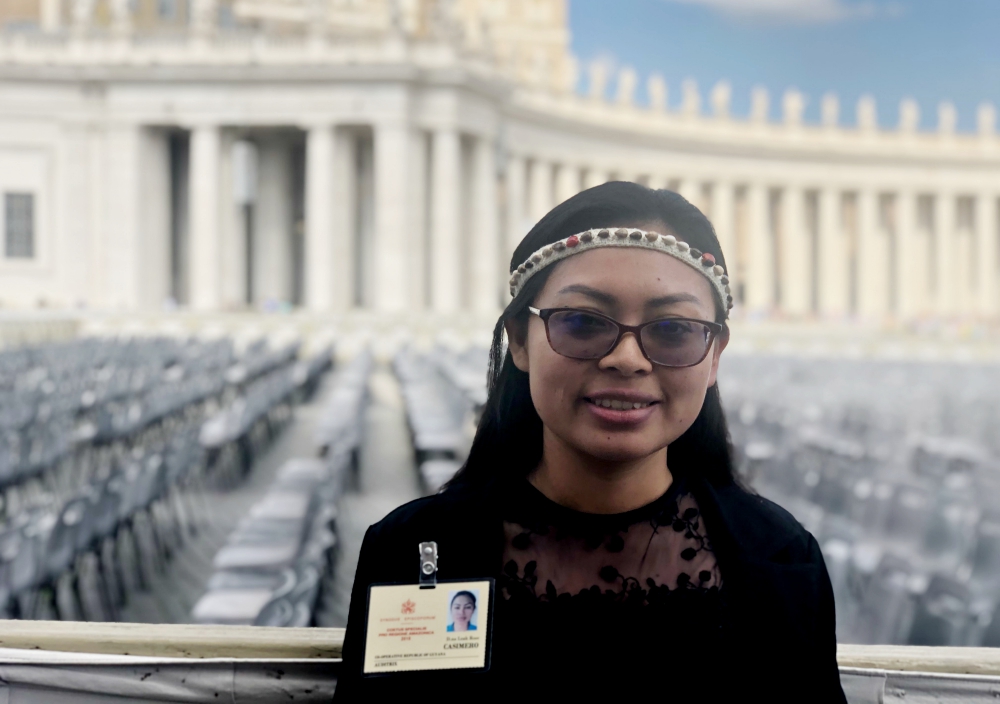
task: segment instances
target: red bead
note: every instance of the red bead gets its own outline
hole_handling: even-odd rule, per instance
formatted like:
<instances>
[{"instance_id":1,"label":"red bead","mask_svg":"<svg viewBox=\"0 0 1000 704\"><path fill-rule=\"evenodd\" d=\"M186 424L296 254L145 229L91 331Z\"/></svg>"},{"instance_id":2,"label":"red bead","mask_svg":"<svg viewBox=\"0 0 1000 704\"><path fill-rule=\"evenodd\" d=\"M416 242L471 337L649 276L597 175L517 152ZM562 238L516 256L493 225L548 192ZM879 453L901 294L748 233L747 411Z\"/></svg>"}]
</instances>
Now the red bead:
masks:
<instances>
[{"instance_id":1,"label":"red bead","mask_svg":"<svg viewBox=\"0 0 1000 704\"><path fill-rule=\"evenodd\" d=\"M566 246L571 248L577 246L580 242L579 238L575 235L568 237L566 241Z\"/></svg>"},{"instance_id":2,"label":"red bead","mask_svg":"<svg viewBox=\"0 0 1000 704\"><path fill-rule=\"evenodd\" d=\"M706 265L714 265L716 261L714 257L711 253L705 252L707 253L703 253L702 258Z\"/></svg>"}]
</instances>

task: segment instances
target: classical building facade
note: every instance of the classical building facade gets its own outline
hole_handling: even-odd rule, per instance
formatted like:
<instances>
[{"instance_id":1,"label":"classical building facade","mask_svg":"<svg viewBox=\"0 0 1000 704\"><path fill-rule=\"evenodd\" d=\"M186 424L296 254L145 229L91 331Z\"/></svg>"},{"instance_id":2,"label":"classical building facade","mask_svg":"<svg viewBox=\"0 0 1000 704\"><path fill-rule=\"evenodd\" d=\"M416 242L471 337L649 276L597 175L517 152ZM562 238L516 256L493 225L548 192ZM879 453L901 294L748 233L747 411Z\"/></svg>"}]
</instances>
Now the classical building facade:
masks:
<instances>
[{"instance_id":1,"label":"classical building facade","mask_svg":"<svg viewBox=\"0 0 1000 704\"><path fill-rule=\"evenodd\" d=\"M740 314L913 319L928 317L996 318L1000 312L1000 150L993 106L980 106L975 133L957 133L955 108L942 103L934 131L920 131L917 104L905 100L898 127L879 127L874 99L862 98L848 128L835 95L823 96L821 124L803 122L804 96L790 90L781 97L782 119L771 121L768 92L756 89L748 118L730 115L730 86L720 82L703 97L694 82L681 85L679 100L668 100L666 84L655 74L645 81L646 100L636 104L638 76L627 68L610 77L600 62L580 73L569 50L566 0L9 0L0 7L0 142L0 305L159 310L167 301L201 311L288 304L319 312L364 308L380 311L494 312L506 302L506 266L515 243L551 206L589 186L618 178L679 191L712 218L727 254Z\"/></svg>"}]
</instances>

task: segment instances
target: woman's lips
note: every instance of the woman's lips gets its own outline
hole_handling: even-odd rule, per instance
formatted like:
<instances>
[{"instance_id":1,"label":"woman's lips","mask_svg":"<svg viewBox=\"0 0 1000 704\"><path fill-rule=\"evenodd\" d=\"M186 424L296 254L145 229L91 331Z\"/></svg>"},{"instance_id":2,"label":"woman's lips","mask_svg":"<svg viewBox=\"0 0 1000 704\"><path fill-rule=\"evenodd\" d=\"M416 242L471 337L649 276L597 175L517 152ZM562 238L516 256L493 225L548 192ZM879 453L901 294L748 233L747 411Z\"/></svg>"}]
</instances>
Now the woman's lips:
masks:
<instances>
[{"instance_id":1,"label":"woman's lips","mask_svg":"<svg viewBox=\"0 0 1000 704\"><path fill-rule=\"evenodd\" d=\"M608 407L608 399L584 398L585 405L596 418L607 424L622 426L637 425L648 419L653 413L658 402L643 401L614 403L613 406L619 407ZM626 404L630 408L625 408Z\"/></svg>"}]
</instances>

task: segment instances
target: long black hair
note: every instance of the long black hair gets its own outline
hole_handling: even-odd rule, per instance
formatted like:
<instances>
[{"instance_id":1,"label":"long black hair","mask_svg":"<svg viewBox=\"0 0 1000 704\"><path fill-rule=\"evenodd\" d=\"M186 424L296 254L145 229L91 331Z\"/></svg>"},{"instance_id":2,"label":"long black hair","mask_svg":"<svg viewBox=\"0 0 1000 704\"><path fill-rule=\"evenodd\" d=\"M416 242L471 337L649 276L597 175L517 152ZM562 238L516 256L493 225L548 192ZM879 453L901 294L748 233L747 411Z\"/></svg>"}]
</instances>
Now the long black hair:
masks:
<instances>
[{"instance_id":1,"label":"long black hair","mask_svg":"<svg viewBox=\"0 0 1000 704\"><path fill-rule=\"evenodd\" d=\"M542 289L553 268L549 267L535 275L503 312L494 329L489 365L488 396L467 461L449 485L482 484L496 478L526 476L537 467L542 455L542 424L531 399L528 374L518 369L504 343L505 322L510 320L524 328L527 322L527 308ZM511 271L541 247L587 229L609 227L644 227L675 235L695 248L713 255L717 263L725 267L725 259L711 223L698 209L678 194L667 190L653 190L631 182L610 182L581 192L555 207L536 224L516 248L510 266ZM668 461L674 477L699 474L718 487L734 481L731 440L716 383L708 389L702 409L691 427L668 447ZM716 321L725 324L725 309L721 301L716 301Z\"/></svg>"}]
</instances>

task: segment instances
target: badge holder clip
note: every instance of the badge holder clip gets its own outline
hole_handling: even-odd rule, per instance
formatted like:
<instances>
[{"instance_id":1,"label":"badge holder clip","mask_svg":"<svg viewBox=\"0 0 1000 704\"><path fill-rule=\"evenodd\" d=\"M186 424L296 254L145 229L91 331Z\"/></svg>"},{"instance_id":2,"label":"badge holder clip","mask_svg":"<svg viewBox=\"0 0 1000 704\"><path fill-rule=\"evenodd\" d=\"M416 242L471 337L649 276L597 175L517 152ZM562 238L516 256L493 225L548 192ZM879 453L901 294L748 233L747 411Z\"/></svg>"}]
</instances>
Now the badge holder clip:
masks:
<instances>
[{"instance_id":1,"label":"badge holder clip","mask_svg":"<svg viewBox=\"0 0 1000 704\"><path fill-rule=\"evenodd\" d=\"M419 546L420 560L419 585L421 589L432 589L436 587L437 583L438 559L438 548L436 542L433 541L429 542L421 542Z\"/></svg>"}]
</instances>

